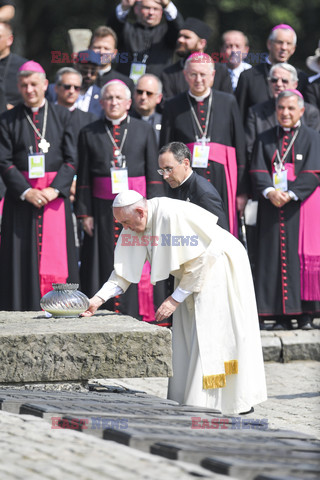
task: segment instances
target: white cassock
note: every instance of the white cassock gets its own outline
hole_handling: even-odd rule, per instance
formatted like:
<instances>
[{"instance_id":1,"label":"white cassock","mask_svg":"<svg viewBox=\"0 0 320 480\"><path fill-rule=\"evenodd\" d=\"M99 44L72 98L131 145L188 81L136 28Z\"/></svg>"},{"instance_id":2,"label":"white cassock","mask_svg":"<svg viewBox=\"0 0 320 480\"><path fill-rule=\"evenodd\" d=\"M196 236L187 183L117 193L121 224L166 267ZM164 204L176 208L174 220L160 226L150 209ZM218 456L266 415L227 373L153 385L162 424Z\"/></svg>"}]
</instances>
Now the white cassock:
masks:
<instances>
[{"instance_id":1,"label":"white cassock","mask_svg":"<svg viewBox=\"0 0 320 480\"><path fill-rule=\"evenodd\" d=\"M97 295L105 300L109 298L115 285L125 291L131 283L139 283L144 261L149 260L151 267L151 284L168 278L171 273L175 278L175 286L192 293L179 305L173 315L173 376L169 381L168 397L182 404L214 408L225 414L236 414L247 411L253 406L267 399L266 386L258 317L251 271L246 251L240 242L229 233L216 225L217 217L194 204L164 197L147 200L148 216L146 229L141 235L123 230L118 240L115 252L114 271Z\"/></svg>"}]
</instances>

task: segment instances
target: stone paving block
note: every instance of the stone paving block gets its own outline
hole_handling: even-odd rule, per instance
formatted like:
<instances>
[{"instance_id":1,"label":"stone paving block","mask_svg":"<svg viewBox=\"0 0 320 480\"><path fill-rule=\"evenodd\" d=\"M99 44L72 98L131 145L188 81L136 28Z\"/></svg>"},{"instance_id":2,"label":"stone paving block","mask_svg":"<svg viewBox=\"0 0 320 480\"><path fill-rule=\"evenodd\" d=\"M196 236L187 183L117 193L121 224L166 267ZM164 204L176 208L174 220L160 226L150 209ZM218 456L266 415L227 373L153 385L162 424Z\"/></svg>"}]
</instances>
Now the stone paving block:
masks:
<instances>
[{"instance_id":1,"label":"stone paving block","mask_svg":"<svg viewBox=\"0 0 320 480\"><path fill-rule=\"evenodd\" d=\"M281 361L282 351L282 345L281 341L279 337L274 334L276 333L265 331L261 331L261 340L263 352L263 358L265 362L277 362Z\"/></svg>"},{"instance_id":2,"label":"stone paving block","mask_svg":"<svg viewBox=\"0 0 320 480\"><path fill-rule=\"evenodd\" d=\"M259 446L251 442L250 443L242 442L237 445L229 444L227 449L225 445L215 444L208 445L198 444L196 441L192 444L169 442L161 442L151 445L150 449L150 453L156 454L174 460L180 460L192 463L200 464L205 457L214 456L216 455L227 459L232 458L244 458L257 461L266 461L271 462L285 459L293 465L298 465L302 463L306 463L319 466L319 462L320 458L319 453L293 450L289 446L285 448L279 445L273 445L271 446L265 443Z\"/></svg>"},{"instance_id":3,"label":"stone paving block","mask_svg":"<svg viewBox=\"0 0 320 480\"><path fill-rule=\"evenodd\" d=\"M0 312L0 383L12 383L67 381L83 381L92 378L153 377L167 377L172 375L171 356L172 352L171 333L169 329L151 325L129 317L106 311L100 313L91 318L45 318L42 312Z\"/></svg>"},{"instance_id":4,"label":"stone paving block","mask_svg":"<svg viewBox=\"0 0 320 480\"><path fill-rule=\"evenodd\" d=\"M228 460L218 456L208 457L201 462L201 465L211 471L224 475L231 475L248 480L254 480L259 475L263 473L273 473L290 476L299 475L304 480L313 479L315 480L319 478L320 471L320 467L305 464L293 465L291 462L287 463L286 461L280 462L273 461L269 462L260 461L256 462L251 460L250 458L242 459L233 458Z\"/></svg>"},{"instance_id":5,"label":"stone paving block","mask_svg":"<svg viewBox=\"0 0 320 480\"><path fill-rule=\"evenodd\" d=\"M320 361L320 330L316 329L317 330L305 331L285 331L277 334L281 341L282 345L282 353L283 361L287 362L299 360L313 360Z\"/></svg>"}]
</instances>

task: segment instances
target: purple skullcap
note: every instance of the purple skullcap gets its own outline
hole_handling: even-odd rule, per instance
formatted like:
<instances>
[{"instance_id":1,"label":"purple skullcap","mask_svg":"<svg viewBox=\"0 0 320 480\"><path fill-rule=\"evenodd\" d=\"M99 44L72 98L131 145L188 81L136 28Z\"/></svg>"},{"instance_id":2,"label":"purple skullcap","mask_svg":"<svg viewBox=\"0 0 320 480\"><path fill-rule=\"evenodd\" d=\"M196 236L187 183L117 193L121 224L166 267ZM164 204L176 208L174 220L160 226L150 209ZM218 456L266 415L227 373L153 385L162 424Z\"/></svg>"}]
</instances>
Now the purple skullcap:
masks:
<instances>
[{"instance_id":1,"label":"purple skullcap","mask_svg":"<svg viewBox=\"0 0 320 480\"><path fill-rule=\"evenodd\" d=\"M281 24L274 26L271 31L273 31L279 29L288 29L294 32L294 30L290 25L284 24Z\"/></svg>"},{"instance_id":2,"label":"purple skullcap","mask_svg":"<svg viewBox=\"0 0 320 480\"><path fill-rule=\"evenodd\" d=\"M287 89L285 90L291 92L295 94L303 99L304 99L304 98L300 91L296 89Z\"/></svg>"},{"instance_id":3,"label":"purple skullcap","mask_svg":"<svg viewBox=\"0 0 320 480\"><path fill-rule=\"evenodd\" d=\"M23 65L20 66L19 71L28 71L38 73L44 73L45 75L45 72L41 65L33 60L25 62Z\"/></svg>"}]
</instances>

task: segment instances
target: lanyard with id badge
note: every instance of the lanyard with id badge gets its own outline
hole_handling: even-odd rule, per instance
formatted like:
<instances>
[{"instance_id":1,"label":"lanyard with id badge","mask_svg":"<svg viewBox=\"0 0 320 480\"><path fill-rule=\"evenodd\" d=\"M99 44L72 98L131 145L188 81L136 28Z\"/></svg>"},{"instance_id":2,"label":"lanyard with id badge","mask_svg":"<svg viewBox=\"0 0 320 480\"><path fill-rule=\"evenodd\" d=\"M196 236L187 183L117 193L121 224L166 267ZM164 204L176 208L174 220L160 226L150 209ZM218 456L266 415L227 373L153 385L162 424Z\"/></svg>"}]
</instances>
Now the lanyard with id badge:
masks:
<instances>
[{"instance_id":1,"label":"lanyard with id badge","mask_svg":"<svg viewBox=\"0 0 320 480\"><path fill-rule=\"evenodd\" d=\"M140 77L146 73L146 62L148 58L148 54L144 54L142 61L143 62L138 62L137 59L137 53L134 53L134 58L132 63L131 64L130 72L129 76L133 81L136 85Z\"/></svg>"},{"instance_id":2,"label":"lanyard with id badge","mask_svg":"<svg viewBox=\"0 0 320 480\"><path fill-rule=\"evenodd\" d=\"M188 94L188 99L191 111L196 124L202 136L195 135L196 139L194 146L192 158L192 168L207 168L208 166L210 147L208 144L210 141L210 137L207 136L211 110L212 100L212 92L210 92L208 107L204 132L202 129L195 111Z\"/></svg>"},{"instance_id":3,"label":"lanyard with id badge","mask_svg":"<svg viewBox=\"0 0 320 480\"><path fill-rule=\"evenodd\" d=\"M109 137L114 148L114 160L111 162L112 166L110 169L111 176L112 194L117 194L121 192L125 191L129 189L128 180L128 170L126 167L126 163L125 156L121 153L127 136L127 127L125 130L123 136L122 141L119 147L117 146L111 133L108 127L106 125L106 130ZM127 123L130 123L130 117L127 117Z\"/></svg>"},{"instance_id":4,"label":"lanyard with id badge","mask_svg":"<svg viewBox=\"0 0 320 480\"><path fill-rule=\"evenodd\" d=\"M288 192L288 186L287 171L285 168L285 160L290 150L296 139L299 132L299 128L297 128L293 136L289 145L281 159L279 149L277 149L276 154L276 158L274 164L273 181L273 185L275 189L284 192Z\"/></svg>"},{"instance_id":5,"label":"lanyard with id badge","mask_svg":"<svg viewBox=\"0 0 320 480\"><path fill-rule=\"evenodd\" d=\"M41 138L41 141L37 144L41 151L40 153L33 153L33 149L31 145L29 148L28 161L28 167L29 179L42 178L45 176L45 154L49 152L50 144L45 138L46 128L47 123L48 105L47 99L45 100L44 111L44 117L42 134L35 125L26 111L25 112L26 117L31 126L35 132L37 136Z\"/></svg>"}]
</instances>

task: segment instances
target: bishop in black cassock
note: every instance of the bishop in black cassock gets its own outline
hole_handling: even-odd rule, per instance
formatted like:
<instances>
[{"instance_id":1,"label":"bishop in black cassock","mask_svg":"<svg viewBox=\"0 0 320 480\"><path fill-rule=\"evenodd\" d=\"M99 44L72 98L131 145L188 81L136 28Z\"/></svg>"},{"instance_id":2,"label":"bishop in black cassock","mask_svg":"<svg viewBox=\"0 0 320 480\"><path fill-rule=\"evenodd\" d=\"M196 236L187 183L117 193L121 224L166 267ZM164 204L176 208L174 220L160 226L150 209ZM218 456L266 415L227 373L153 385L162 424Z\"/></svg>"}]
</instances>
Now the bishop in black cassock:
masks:
<instances>
[{"instance_id":1,"label":"bishop in black cassock","mask_svg":"<svg viewBox=\"0 0 320 480\"><path fill-rule=\"evenodd\" d=\"M318 133L294 120L293 128L287 128L278 114L278 119L284 127L277 126L259 135L255 145L252 158L251 173L254 186L259 198L257 225L258 237L256 260L256 291L259 314L261 318L275 318L281 323L290 318L298 318L299 327L305 324L303 314L312 314L319 312L320 288L320 252L318 247L319 229L319 184L320 162L319 158L320 138ZM273 176L279 158L283 158L282 162L288 178L287 191L281 193L287 200L278 199L274 201L270 195L278 194L274 187ZM279 94L278 101L287 101L294 97L280 98L285 92ZM312 244L312 238L316 239L316 244Z\"/></svg>"},{"instance_id":2,"label":"bishop in black cassock","mask_svg":"<svg viewBox=\"0 0 320 480\"><path fill-rule=\"evenodd\" d=\"M112 209L112 202L116 195L112 193L111 182L111 167L118 162L117 157L119 150L125 159L129 180L129 188L141 192L145 191L148 198L163 195L163 184L157 173L157 142L152 126L143 121L128 116L125 108L119 113L120 117L116 119L111 118L110 102L104 100L106 93L111 91L107 83L103 90L102 103L108 118L104 117L87 126L80 132L78 148L79 160L76 200L76 211L78 218L93 217L94 221L93 237L86 232L84 238L81 256L81 265L80 274L82 291L91 297L110 274L113 269L113 256L114 248L121 230L121 225L114 221ZM142 301L138 302L144 294L143 286L132 285L124 296L118 297L108 302L107 308L139 318L147 316L143 310ZM120 95L126 87L119 81ZM128 109L132 101L128 99ZM153 298L151 302L153 308Z\"/></svg>"},{"instance_id":3,"label":"bishop in black cassock","mask_svg":"<svg viewBox=\"0 0 320 480\"><path fill-rule=\"evenodd\" d=\"M40 310L40 297L52 288L52 283L78 282L78 268L75 251L74 236L69 197L71 183L77 167L75 148L69 113L65 108L49 104L43 97L47 85L42 67L34 62L28 62L21 67L19 79L20 90L27 105L20 104L0 117L0 172L7 188L3 211L0 253L0 310ZM28 153L41 153L42 135L45 139L43 149L45 157L45 168L42 177L31 179L28 161ZM35 85L27 90L26 83Z\"/></svg>"},{"instance_id":4,"label":"bishop in black cassock","mask_svg":"<svg viewBox=\"0 0 320 480\"><path fill-rule=\"evenodd\" d=\"M269 53L268 58L260 57L260 62L252 68L241 73L236 90L236 97L238 102L243 123L245 124L247 118L248 110L251 106L268 100L272 98L268 84L268 78L271 67L274 64L288 62L295 50L295 43L296 35L293 29L288 25L281 24L274 27L267 41L267 45ZM297 68L298 78L298 90L303 93L307 85L307 74Z\"/></svg>"},{"instance_id":5,"label":"bishop in black cassock","mask_svg":"<svg viewBox=\"0 0 320 480\"><path fill-rule=\"evenodd\" d=\"M166 103L163 114L160 141L161 146L173 141L180 141L186 144L192 152L197 138L201 139L207 127L208 146L210 146L209 160L207 168L193 168L196 172L203 176L213 184L221 196L228 220L229 228L231 233L236 233L236 196L246 194L248 190L248 180L247 176L244 132L236 100L233 95L211 89L212 82L201 95L192 93L192 89L196 93L190 81L191 89L178 95ZM208 63L200 63L196 60L191 62L192 69L202 66L201 68L210 69L209 56L201 53L208 59ZM192 109L197 117L200 127L197 124Z\"/></svg>"}]
</instances>

